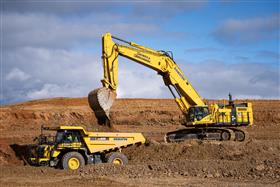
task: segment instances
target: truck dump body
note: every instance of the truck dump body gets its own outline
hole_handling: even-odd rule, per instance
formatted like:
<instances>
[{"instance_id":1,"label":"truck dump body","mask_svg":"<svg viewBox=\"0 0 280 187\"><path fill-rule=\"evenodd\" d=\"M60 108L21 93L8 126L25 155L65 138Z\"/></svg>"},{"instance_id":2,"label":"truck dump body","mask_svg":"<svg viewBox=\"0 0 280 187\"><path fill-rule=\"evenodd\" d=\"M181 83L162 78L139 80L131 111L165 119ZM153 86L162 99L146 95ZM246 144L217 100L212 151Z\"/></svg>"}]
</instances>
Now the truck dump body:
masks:
<instances>
[{"instance_id":1,"label":"truck dump body","mask_svg":"<svg viewBox=\"0 0 280 187\"><path fill-rule=\"evenodd\" d=\"M84 141L85 141L88 148L91 153L103 152L107 152L113 150L123 148L132 145L145 143L145 139L143 135L140 133L115 133L100 132L96 133L89 133L89 135L84 137Z\"/></svg>"}]
</instances>

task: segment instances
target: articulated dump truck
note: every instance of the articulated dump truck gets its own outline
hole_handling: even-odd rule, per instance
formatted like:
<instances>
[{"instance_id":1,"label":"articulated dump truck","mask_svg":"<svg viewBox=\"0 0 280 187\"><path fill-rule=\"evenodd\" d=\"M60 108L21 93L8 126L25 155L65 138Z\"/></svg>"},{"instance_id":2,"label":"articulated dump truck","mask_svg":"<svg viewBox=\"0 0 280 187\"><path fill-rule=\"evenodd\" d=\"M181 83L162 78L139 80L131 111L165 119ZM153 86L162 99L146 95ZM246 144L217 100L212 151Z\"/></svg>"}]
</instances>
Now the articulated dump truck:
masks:
<instances>
[{"instance_id":1,"label":"articulated dump truck","mask_svg":"<svg viewBox=\"0 0 280 187\"><path fill-rule=\"evenodd\" d=\"M120 165L124 165L128 163L128 160L126 156L120 152L122 148L134 145L140 145L145 143L145 137L140 133L130 133L108 132L87 132L82 126L61 126L56 128L46 127L42 127L41 134L37 139L39 144L32 146L30 162L34 165L42 165L54 167L61 167L65 169L75 170L87 164L105 163L104 162ZM57 134L54 136L46 136L45 131L51 131Z\"/></svg>"}]
</instances>

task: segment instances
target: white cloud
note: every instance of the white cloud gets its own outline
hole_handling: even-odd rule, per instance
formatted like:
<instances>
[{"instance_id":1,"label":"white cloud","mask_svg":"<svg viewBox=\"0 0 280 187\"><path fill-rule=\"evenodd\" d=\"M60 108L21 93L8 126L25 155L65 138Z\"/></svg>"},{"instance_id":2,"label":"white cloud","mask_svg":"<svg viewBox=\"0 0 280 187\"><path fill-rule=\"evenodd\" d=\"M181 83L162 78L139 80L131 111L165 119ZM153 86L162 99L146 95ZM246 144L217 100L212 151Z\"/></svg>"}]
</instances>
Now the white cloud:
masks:
<instances>
[{"instance_id":1,"label":"white cloud","mask_svg":"<svg viewBox=\"0 0 280 187\"><path fill-rule=\"evenodd\" d=\"M211 60L210 60L199 63L188 63L188 65L182 65L183 70L190 81L200 94L202 97L207 98L213 99L215 98L219 99L223 98L227 98L228 93L231 92L234 96L239 97L262 98L280 98L280 89L279 85L280 77L277 66L276 68L266 64L252 63L241 64L243 63L227 64L220 61Z\"/></svg>"},{"instance_id":2,"label":"white cloud","mask_svg":"<svg viewBox=\"0 0 280 187\"><path fill-rule=\"evenodd\" d=\"M119 87L117 91L118 97L125 98L159 98L164 96L165 94L162 89L164 86L163 82L161 77L159 76L154 72L145 67L143 68L136 66L138 68L133 68L133 65L132 68L124 68L119 70Z\"/></svg>"},{"instance_id":3,"label":"white cloud","mask_svg":"<svg viewBox=\"0 0 280 187\"><path fill-rule=\"evenodd\" d=\"M158 31L158 26L154 24L129 22L121 22L117 20L122 18L122 17L104 13L100 15L91 14L86 17L80 17L77 19L68 20L54 15L38 14L31 14L7 13L3 15L3 37L4 35L3 43L4 47L10 48L29 47L68 48L67 49L76 47L80 45L84 47L87 46L97 46L95 43L100 41L101 35L106 32L113 31L117 35L122 36L124 32L128 35L140 33L145 34ZM105 20L114 20L114 22L109 22Z\"/></svg>"},{"instance_id":4,"label":"white cloud","mask_svg":"<svg viewBox=\"0 0 280 187\"><path fill-rule=\"evenodd\" d=\"M30 78L31 76L28 74L17 68L13 68L6 76L6 80L13 80L24 81Z\"/></svg>"},{"instance_id":5,"label":"white cloud","mask_svg":"<svg viewBox=\"0 0 280 187\"><path fill-rule=\"evenodd\" d=\"M81 88L74 85L70 85L68 84L60 86L61 85L53 84L44 84L43 87L36 90L34 90L28 91L26 95L27 99L38 99L54 97L68 97L77 96L81 96Z\"/></svg>"},{"instance_id":6,"label":"white cloud","mask_svg":"<svg viewBox=\"0 0 280 187\"><path fill-rule=\"evenodd\" d=\"M92 90L101 87L100 79L102 79L103 71L100 56L85 52L71 51L55 49L55 50L40 48L21 48L13 52L9 52L6 56L7 68L19 67L17 71L4 71L4 77L10 77L10 80L4 80L3 100L9 102L16 102L26 100L53 97L77 97L86 96ZM267 65L254 63L240 64L227 64L221 61L210 60L200 63L178 62L186 76L195 88L203 98L227 98L228 92L232 93L234 97L267 98L279 98L279 73L277 69ZM118 97L143 98L170 98L172 97L161 78L155 71L134 62L128 62L121 57L119 64L119 82ZM12 72L25 72L20 76L21 82L13 78L14 74L18 76L20 73L9 73ZM26 79L29 76L33 78Z\"/></svg>"},{"instance_id":7,"label":"white cloud","mask_svg":"<svg viewBox=\"0 0 280 187\"><path fill-rule=\"evenodd\" d=\"M123 6L127 8L132 12L127 17L127 19L143 19L143 17L154 17L158 18L169 17L169 18L181 12L194 10L202 8L207 5L207 1L174 1L166 0L148 1L144 1L140 3L139 0L123 1L71 1L67 0L63 1L41 1L19 0L13 0L12 2L8 1L5 2L4 11L13 12L30 13L28 12L37 13L41 13L57 15L67 15L69 16L77 14L81 15L88 14L93 12L97 14L107 12L114 13L118 10L123 10Z\"/></svg>"},{"instance_id":8,"label":"white cloud","mask_svg":"<svg viewBox=\"0 0 280 187\"><path fill-rule=\"evenodd\" d=\"M255 43L264 40L269 40L278 39L279 41L279 31L280 25L279 18L279 14L275 14L270 16L264 17L259 17L244 19L229 19L224 22L214 31L213 36L219 41L223 43L232 44L246 44Z\"/></svg>"},{"instance_id":9,"label":"white cloud","mask_svg":"<svg viewBox=\"0 0 280 187\"><path fill-rule=\"evenodd\" d=\"M3 59L5 63L2 76L7 77L3 82L3 100L6 102L16 102L46 96L46 98L49 93L51 97L60 96L64 93L68 96L86 96L89 91L101 85L100 81L102 73L101 62L97 56L88 52L69 51L65 50L57 49L54 50L41 48L29 48L22 48L11 51L7 51ZM12 68L17 67L20 71L8 70ZM22 81L18 81L19 77ZM61 92L66 89L68 91ZM33 77L31 78L27 79L29 77Z\"/></svg>"}]
</instances>

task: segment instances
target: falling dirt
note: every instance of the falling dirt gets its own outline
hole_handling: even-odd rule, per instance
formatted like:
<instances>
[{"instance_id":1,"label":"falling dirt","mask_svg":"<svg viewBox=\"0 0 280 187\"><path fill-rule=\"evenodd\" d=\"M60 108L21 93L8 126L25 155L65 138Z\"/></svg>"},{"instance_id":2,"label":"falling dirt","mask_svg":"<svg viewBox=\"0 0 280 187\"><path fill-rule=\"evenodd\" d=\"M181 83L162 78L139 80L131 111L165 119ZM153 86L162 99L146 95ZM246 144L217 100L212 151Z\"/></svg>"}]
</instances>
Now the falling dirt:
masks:
<instances>
[{"instance_id":1,"label":"falling dirt","mask_svg":"<svg viewBox=\"0 0 280 187\"><path fill-rule=\"evenodd\" d=\"M247 128L250 138L246 142L186 141L181 143L167 144L163 142L164 133L180 128L184 128L180 124L183 118L174 101L161 99L117 99L111 111L111 127L97 125L97 121L88 104L86 98L56 98L51 99L32 101L14 105L2 106L0 113L0 180L1 186L68 186L72 185L81 186L196 186L206 185L219 186L262 186L266 185L279 186L280 176L280 100L252 100L254 113L254 125ZM91 131L143 132L148 140L148 144L137 147L130 147L121 151L129 157L129 166L115 166L107 164L90 165L73 172L46 167L32 167L25 164L26 145L33 143L33 139L40 134L41 125L53 126L66 125L80 125ZM215 101L221 103L224 101Z\"/></svg>"}]
</instances>

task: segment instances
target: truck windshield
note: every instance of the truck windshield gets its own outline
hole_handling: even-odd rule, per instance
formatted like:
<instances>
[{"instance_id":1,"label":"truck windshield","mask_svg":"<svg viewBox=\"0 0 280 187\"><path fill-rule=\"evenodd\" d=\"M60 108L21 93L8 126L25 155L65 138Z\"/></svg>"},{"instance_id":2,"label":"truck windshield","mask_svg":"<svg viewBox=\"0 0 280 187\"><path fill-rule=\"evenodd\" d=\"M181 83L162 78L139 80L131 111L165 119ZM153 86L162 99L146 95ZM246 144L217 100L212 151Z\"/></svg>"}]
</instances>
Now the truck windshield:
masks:
<instances>
[{"instance_id":1,"label":"truck windshield","mask_svg":"<svg viewBox=\"0 0 280 187\"><path fill-rule=\"evenodd\" d=\"M61 143L64 137L64 132L57 132L55 140L56 143Z\"/></svg>"},{"instance_id":2,"label":"truck windshield","mask_svg":"<svg viewBox=\"0 0 280 187\"><path fill-rule=\"evenodd\" d=\"M56 135L55 142L58 143L65 143L80 142L80 135L78 131L70 131L64 132L66 131L58 131Z\"/></svg>"}]
</instances>

